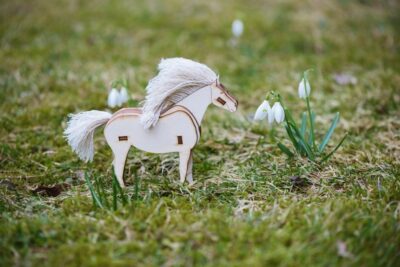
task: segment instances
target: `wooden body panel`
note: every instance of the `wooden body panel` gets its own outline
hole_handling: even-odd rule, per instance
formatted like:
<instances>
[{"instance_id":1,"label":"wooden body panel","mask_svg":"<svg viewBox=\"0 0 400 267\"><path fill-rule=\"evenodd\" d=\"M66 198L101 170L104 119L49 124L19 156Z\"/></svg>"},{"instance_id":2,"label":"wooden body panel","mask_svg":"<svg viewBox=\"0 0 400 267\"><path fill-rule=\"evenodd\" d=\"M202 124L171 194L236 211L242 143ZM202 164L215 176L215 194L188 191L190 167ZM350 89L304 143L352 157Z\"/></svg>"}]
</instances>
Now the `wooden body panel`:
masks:
<instances>
[{"instance_id":1,"label":"wooden body panel","mask_svg":"<svg viewBox=\"0 0 400 267\"><path fill-rule=\"evenodd\" d=\"M179 152L191 150L196 144L200 137L199 126L194 116L186 108L179 106L175 106L162 114L157 125L148 130L143 129L140 119L141 110L129 108L120 110L114 114L107 124L104 131L105 136L108 143L115 150L114 153L118 153L118 147L124 149L127 145L135 147L146 152L159 153Z\"/></svg>"}]
</instances>

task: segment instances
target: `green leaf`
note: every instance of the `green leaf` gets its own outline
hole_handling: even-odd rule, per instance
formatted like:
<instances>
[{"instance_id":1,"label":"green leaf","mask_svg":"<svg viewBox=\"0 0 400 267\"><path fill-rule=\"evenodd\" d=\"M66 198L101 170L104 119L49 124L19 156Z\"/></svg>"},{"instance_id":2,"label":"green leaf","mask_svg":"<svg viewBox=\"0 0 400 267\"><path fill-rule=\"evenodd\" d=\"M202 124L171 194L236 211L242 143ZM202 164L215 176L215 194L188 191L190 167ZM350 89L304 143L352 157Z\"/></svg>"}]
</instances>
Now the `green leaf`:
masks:
<instances>
[{"instance_id":1,"label":"green leaf","mask_svg":"<svg viewBox=\"0 0 400 267\"><path fill-rule=\"evenodd\" d=\"M296 126L297 127L295 120L294 121L292 114L291 116L291 112L287 109L286 108L284 109L285 113L285 117L287 121L288 122L289 122Z\"/></svg>"},{"instance_id":2,"label":"green leaf","mask_svg":"<svg viewBox=\"0 0 400 267\"><path fill-rule=\"evenodd\" d=\"M114 178L112 182L112 189L113 205L113 209L115 212L118 208L118 202L117 193L118 195L117 188L117 184L116 186L117 182L115 178Z\"/></svg>"},{"instance_id":3,"label":"green leaf","mask_svg":"<svg viewBox=\"0 0 400 267\"><path fill-rule=\"evenodd\" d=\"M85 179L88 186L90 192L92 196L93 202L94 204L103 209L104 207L98 196L95 191L91 182L87 173L86 171L85 173Z\"/></svg>"},{"instance_id":4,"label":"green leaf","mask_svg":"<svg viewBox=\"0 0 400 267\"><path fill-rule=\"evenodd\" d=\"M314 154L311 148L304 139L301 135L301 134L298 128L293 125L291 125L291 129L292 127L299 140L300 145L303 147L306 153L308 158L313 161L315 160Z\"/></svg>"},{"instance_id":5,"label":"green leaf","mask_svg":"<svg viewBox=\"0 0 400 267\"><path fill-rule=\"evenodd\" d=\"M288 126L290 125L285 125L285 128L289 137L289 138L295 146L295 148L298 144L297 140L296 140L290 127Z\"/></svg>"},{"instance_id":6,"label":"green leaf","mask_svg":"<svg viewBox=\"0 0 400 267\"><path fill-rule=\"evenodd\" d=\"M134 198L136 202L139 198L139 178L137 174L137 170L135 170L135 185Z\"/></svg>"},{"instance_id":7,"label":"green leaf","mask_svg":"<svg viewBox=\"0 0 400 267\"><path fill-rule=\"evenodd\" d=\"M328 130L322 142L319 147L319 151L321 154L329 141L336 127L339 120L339 113L336 113L336 114L329 129Z\"/></svg>"},{"instance_id":8,"label":"green leaf","mask_svg":"<svg viewBox=\"0 0 400 267\"><path fill-rule=\"evenodd\" d=\"M111 207L110 206L110 203L108 201L108 197L106 193L105 188L104 180L102 180L102 187L101 185L102 194L101 198L103 205L107 208Z\"/></svg>"},{"instance_id":9,"label":"green leaf","mask_svg":"<svg viewBox=\"0 0 400 267\"><path fill-rule=\"evenodd\" d=\"M98 176L94 176L96 188L96 192L101 202L106 209L107 207L108 209L109 205L106 192L105 191L105 187L104 180L102 177L101 180Z\"/></svg>"},{"instance_id":10,"label":"green leaf","mask_svg":"<svg viewBox=\"0 0 400 267\"><path fill-rule=\"evenodd\" d=\"M294 129L298 130L297 125L294 120L289 110L287 109L285 109L285 119L286 123L285 127L289 137L293 144L297 152L302 156L307 155L307 152L304 147L300 142L295 136L294 132L293 132Z\"/></svg>"},{"instance_id":11,"label":"green leaf","mask_svg":"<svg viewBox=\"0 0 400 267\"><path fill-rule=\"evenodd\" d=\"M284 145L282 143L278 143L277 145L280 149L283 152L290 158L294 156L294 155L290 150L289 148L288 148Z\"/></svg>"},{"instance_id":12,"label":"green leaf","mask_svg":"<svg viewBox=\"0 0 400 267\"><path fill-rule=\"evenodd\" d=\"M322 163L328 160L337 150L342 144L346 138L348 134L346 133L345 135L334 149L326 156L320 161Z\"/></svg>"},{"instance_id":13,"label":"green leaf","mask_svg":"<svg viewBox=\"0 0 400 267\"><path fill-rule=\"evenodd\" d=\"M297 151L300 153L302 152L301 147L296 138L295 138L293 133L289 124L286 124L285 127L286 130L290 140L291 140L292 143L296 150Z\"/></svg>"},{"instance_id":14,"label":"green leaf","mask_svg":"<svg viewBox=\"0 0 400 267\"><path fill-rule=\"evenodd\" d=\"M115 184L116 194L116 198L118 193L119 193L120 197L121 200L123 205L126 205L128 202L128 200L116 177L114 170L113 168L113 187Z\"/></svg>"}]
</instances>

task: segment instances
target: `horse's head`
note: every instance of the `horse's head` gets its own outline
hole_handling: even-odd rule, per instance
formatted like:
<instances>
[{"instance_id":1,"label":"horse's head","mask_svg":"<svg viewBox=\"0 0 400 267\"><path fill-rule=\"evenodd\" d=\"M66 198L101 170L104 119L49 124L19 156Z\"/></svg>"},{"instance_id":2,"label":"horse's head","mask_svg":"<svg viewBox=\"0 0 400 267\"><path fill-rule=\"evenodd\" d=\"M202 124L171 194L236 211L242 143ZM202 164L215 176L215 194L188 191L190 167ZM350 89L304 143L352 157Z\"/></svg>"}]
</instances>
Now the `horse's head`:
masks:
<instances>
[{"instance_id":1,"label":"horse's head","mask_svg":"<svg viewBox=\"0 0 400 267\"><path fill-rule=\"evenodd\" d=\"M224 86L224 85L217 80L216 82L211 85L211 89L212 95L211 94L212 102L213 104L217 106L227 110L231 112L235 112L236 111L238 106L238 102L228 91Z\"/></svg>"}]
</instances>

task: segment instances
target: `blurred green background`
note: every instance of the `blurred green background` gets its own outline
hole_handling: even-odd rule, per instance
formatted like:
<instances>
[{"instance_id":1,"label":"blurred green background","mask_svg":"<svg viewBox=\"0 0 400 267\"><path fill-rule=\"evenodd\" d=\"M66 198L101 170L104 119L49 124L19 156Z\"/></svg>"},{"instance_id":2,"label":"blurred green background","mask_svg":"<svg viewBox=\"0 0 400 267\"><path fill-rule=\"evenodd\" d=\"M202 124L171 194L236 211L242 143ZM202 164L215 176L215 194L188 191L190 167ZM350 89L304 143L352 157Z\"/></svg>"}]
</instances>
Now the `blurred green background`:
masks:
<instances>
[{"instance_id":1,"label":"blurred green background","mask_svg":"<svg viewBox=\"0 0 400 267\"><path fill-rule=\"evenodd\" d=\"M17 0L0 2L0 265L5 266L83 266L205 266L395 266L400 264L399 202L400 198L399 69L400 4L396 1L294 0L272 1L71 1ZM97 133L95 160L89 165L82 163L66 144L62 134L68 114L91 109L105 110L111 82L118 79L128 79L131 97L130 106L136 106L144 99L147 81L154 76L159 59L178 56L186 57L206 64L219 73L220 79L240 101L239 111L232 114L210 107L204 122L202 139L194 153L194 177L197 182L192 188L178 183L177 155L153 155L131 150L126 167L127 193L131 194L136 169L140 178L140 202L115 212L93 210L89 193L82 177L84 171L88 170L111 181L111 150L106 146L101 130ZM290 162L276 147L276 140L286 142L282 127L268 128L266 124L252 123L249 119L269 89L279 91L295 114L305 109L304 103L297 98L297 87L301 73L308 68L315 69L311 76L312 102L322 136L335 112L340 111L341 121L333 138L336 143L346 131L350 134L344 145L328 164L316 166L301 158ZM231 24L236 19L244 21L244 33L233 46ZM37 187L63 185L61 194L51 197L36 192ZM335 79L336 74L345 74L357 79L356 84L342 84ZM303 177L306 182L300 185L293 182L293 177Z\"/></svg>"}]
</instances>

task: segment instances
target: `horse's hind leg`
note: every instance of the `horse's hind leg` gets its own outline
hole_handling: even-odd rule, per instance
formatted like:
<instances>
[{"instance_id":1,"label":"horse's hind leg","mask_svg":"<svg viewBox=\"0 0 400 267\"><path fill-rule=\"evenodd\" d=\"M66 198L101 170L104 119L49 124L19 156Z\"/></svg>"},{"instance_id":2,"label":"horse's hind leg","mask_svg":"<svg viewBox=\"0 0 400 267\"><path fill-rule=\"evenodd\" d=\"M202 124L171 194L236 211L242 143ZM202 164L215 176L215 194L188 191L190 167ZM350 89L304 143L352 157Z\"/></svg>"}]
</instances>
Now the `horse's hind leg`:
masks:
<instances>
[{"instance_id":1,"label":"horse's hind leg","mask_svg":"<svg viewBox=\"0 0 400 267\"><path fill-rule=\"evenodd\" d=\"M187 173L188 169L189 161L191 153L191 151L189 150L187 151L183 151L179 153L180 159L180 163L179 167L180 173L180 182L183 183L184 183Z\"/></svg>"},{"instance_id":2,"label":"horse's hind leg","mask_svg":"<svg viewBox=\"0 0 400 267\"><path fill-rule=\"evenodd\" d=\"M193 166L193 151L191 150L189 159L188 163L188 167L187 171L186 180L187 180L189 184L193 184L193 176L192 172Z\"/></svg>"},{"instance_id":3,"label":"horse's hind leg","mask_svg":"<svg viewBox=\"0 0 400 267\"><path fill-rule=\"evenodd\" d=\"M118 181L122 189L125 187L123 178L125 162L126 162L126 158L130 148L130 144L126 143L122 143L124 144L118 144L118 146L112 147L113 152L114 156L113 165L115 174Z\"/></svg>"}]
</instances>

